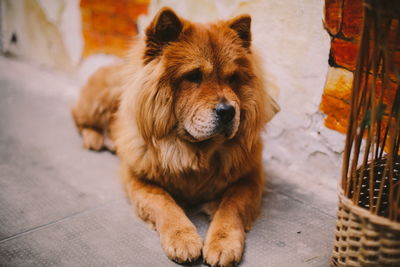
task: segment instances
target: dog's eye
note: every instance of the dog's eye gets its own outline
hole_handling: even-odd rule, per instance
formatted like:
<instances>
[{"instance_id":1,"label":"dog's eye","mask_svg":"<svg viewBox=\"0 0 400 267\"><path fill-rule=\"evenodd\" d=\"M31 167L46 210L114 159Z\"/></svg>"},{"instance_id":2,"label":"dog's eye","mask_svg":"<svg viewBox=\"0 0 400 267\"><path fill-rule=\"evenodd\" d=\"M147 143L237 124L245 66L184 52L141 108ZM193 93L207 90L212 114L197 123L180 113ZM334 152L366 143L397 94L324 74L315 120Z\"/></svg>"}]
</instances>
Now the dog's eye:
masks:
<instances>
[{"instance_id":1,"label":"dog's eye","mask_svg":"<svg viewBox=\"0 0 400 267\"><path fill-rule=\"evenodd\" d=\"M202 72L198 69L195 70L190 72L184 76L184 79L188 81L193 83L200 84L202 81Z\"/></svg>"},{"instance_id":2,"label":"dog's eye","mask_svg":"<svg viewBox=\"0 0 400 267\"><path fill-rule=\"evenodd\" d=\"M235 73L229 76L227 81L228 81L229 84L234 85L238 83L239 79L239 74L237 73Z\"/></svg>"}]
</instances>

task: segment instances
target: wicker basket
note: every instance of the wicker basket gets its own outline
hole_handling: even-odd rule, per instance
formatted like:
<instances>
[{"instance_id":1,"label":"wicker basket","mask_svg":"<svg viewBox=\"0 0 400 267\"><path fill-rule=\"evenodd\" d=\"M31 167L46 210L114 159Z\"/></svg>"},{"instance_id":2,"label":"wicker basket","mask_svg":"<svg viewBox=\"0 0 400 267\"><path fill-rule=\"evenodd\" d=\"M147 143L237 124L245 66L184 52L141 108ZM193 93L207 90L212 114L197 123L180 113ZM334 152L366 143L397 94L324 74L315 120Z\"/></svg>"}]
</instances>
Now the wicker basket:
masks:
<instances>
[{"instance_id":1,"label":"wicker basket","mask_svg":"<svg viewBox=\"0 0 400 267\"><path fill-rule=\"evenodd\" d=\"M340 187L334 247L331 262L332 266L400 266L400 63L394 60L394 56L400 45L400 0L364 0L364 17L350 101L350 110L343 161L342 177ZM388 84L392 82L397 85L391 90ZM383 89L378 89L381 84Z\"/></svg>"},{"instance_id":2,"label":"wicker basket","mask_svg":"<svg viewBox=\"0 0 400 267\"><path fill-rule=\"evenodd\" d=\"M387 184L383 186L382 201L377 215L369 212L369 174L370 168L365 168L363 178L359 202L356 206L352 200L345 196L344 191L340 189L339 198L334 247L332 257L332 266L400 266L400 223L385 218L388 211L388 201L389 195L388 176L384 180ZM400 162L395 162L393 181L394 185L399 186L398 182L400 179ZM375 164L374 172L381 173L384 169L386 161L384 160ZM381 175L375 175L380 178L375 181L374 188L379 188ZM374 190L374 199L378 198L378 190Z\"/></svg>"}]
</instances>

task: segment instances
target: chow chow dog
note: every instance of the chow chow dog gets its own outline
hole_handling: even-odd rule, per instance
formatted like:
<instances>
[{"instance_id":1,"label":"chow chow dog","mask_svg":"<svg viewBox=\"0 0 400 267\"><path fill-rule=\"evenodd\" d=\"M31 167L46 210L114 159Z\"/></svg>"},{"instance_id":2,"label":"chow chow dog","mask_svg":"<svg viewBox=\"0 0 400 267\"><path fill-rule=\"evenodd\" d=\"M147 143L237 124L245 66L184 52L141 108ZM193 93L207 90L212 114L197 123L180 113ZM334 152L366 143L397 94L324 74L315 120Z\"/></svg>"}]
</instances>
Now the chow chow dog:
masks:
<instances>
[{"instance_id":1,"label":"chow chow dog","mask_svg":"<svg viewBox=\"0 0 400 267\"><path fill-rule=\"evenodd\" d=\"M251 45L251 16L242 15L229 20L206 24L194 23L180 17L170 8L162 8L147 28L143 39L135 44L126 62L99 70L82 89L79 100L72 110L73 116L86 148L99 150L105 147L109 138L121 161L121 172L123 183L139 217L150 224L158 231L162 248L170 259L180 263L193 261L202 256L205 262L212 266L231 266L240 262L243 252L245 236L259 212L264 186L261 133L265 125L278 110L278 106L266 91L260 63ZM210 215L211 222L204 242L185 213L187 206L197 206Z\"/></svg>"}]
</instances>

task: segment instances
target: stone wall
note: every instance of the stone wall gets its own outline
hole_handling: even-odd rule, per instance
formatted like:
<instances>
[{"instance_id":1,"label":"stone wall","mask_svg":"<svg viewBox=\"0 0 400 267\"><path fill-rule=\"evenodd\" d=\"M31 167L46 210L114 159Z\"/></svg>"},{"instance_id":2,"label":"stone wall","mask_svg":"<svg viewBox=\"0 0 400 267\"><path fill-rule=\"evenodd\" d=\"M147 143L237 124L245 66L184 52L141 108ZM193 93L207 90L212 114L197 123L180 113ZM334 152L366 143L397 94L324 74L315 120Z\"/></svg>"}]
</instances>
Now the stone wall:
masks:
<instances>
[{"instance_id":1,"label":"stone wall","mask_svg":"<svg viewBox=\"0 0 400 267\"><path fill-rule=\"evenodd\" d=\"M347 122L349 114L349 102L353 77L356 61L358 41L360 37L363 13L362 0L325 0L325 19L324 24L331 37L331 45L329 63L330 66L320 108L327 116L325 119L325 125L330 128L345 133L347 128Z\"/></svg>"},{"instance_id":2,"label":"stone wall","mask_svg":"<svg viewBox=\"0 0 400 267\"><path fill-rule=\"evenodd\" d=\"M362 25L363 13L363 7L362 0L325 0L325 26L331 37L331 43L329 63L330 66L320 108L327 116L325 119L325 125L329 128L344 133L346 132L350 108L349 104L354 73L356 66L356 60ZM390 74L392 80L389 84L383 95L383 102L387 104L393 102L396 84L394 81L394 75ZM393 52L395 64L399 66L400 60L400 51ZM378 77L376 90L378 96L382 88L382 82Z\"/></svg>"}]
</instances>

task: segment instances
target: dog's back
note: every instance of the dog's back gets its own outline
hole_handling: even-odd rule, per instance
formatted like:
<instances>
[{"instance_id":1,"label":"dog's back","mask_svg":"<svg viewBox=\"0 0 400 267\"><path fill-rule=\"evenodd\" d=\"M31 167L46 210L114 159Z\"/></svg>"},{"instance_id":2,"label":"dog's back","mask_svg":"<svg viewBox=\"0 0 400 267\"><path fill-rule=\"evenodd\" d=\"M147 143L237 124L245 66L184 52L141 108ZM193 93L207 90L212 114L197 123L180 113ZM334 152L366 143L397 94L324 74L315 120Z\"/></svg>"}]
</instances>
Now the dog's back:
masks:
<instances>
[{"instance_id":1,"label":"dog's back","mask_svg":"<svg viewBox=\"0 0 400 267\"><path fill-rule=\"evenodd\" d=\"M108 142L107 138L113 139L111 128L114 120L113 117L118 108L122 85L121 69L124 67L124 63L121 63L104 67L101 68L92 75L86 84L82 87L78 101L72 109L72 114L77 128L83 139L83 146L88 149L99 150L106 148L114 150L113 146Z\"/></svg>"}]
</instances>

